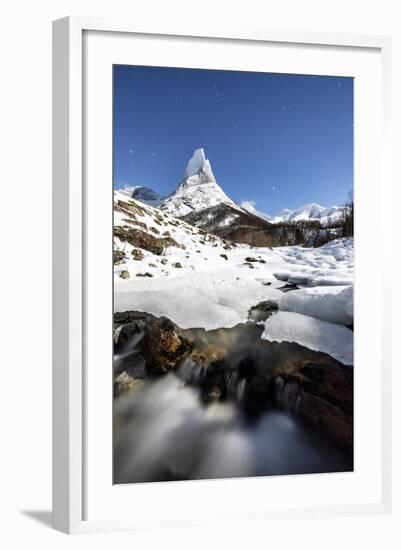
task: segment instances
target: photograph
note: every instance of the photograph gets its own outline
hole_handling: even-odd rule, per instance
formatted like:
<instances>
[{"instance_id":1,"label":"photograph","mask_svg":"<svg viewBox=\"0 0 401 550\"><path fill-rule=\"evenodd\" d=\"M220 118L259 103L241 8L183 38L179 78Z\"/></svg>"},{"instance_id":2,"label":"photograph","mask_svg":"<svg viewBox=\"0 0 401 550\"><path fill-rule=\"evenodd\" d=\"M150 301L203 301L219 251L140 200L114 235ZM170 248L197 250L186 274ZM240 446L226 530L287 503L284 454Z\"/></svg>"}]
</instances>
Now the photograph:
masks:
<instances>
[{"instance_id":1,"label":"photograph","mask_svg":"<svg viewBox=\"0 0 401 550\"><path fill-rule=\"evenodd\" d=\"M354 80L350 77L113 64L113 172L110 184L110 206L113 210L113 250L109 250L113 268L113 346L112 383L113 405L113 484L118 484L349 472L354 470L354 319Z\"/></svg>"}]
</instances>

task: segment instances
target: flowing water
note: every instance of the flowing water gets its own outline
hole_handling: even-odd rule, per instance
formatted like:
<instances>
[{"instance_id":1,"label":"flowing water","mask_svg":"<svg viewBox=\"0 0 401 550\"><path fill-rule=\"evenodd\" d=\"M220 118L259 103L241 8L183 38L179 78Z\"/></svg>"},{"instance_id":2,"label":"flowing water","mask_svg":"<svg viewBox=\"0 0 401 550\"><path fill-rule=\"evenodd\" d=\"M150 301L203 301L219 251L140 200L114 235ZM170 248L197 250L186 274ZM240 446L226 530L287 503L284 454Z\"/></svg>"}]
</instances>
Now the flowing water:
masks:
<instances>
[{"instance_id":1,"label":"flowing water","mask_svg":"<svg viewBox=\"0 0 401 550\"><path fill-rule=\"evenodd\" d=\"M242 405L247 391L247 378L239 373L243 365L249 370L249 360L253 369L268 368L276 361L288 357L288 347L277 344L273 346L259 345L257 325L242 325L229 330L198 331L197 338L206 339L208 344L225 346L232 369L225 372L227 391L226 401L207 404L202 398L201 382L206 371L187 359L176 372L157 378L150 378L145 375L143 358L134 350L138 340L116 358L115 367L119 373L125 368L141 378L139 388L115 398L114 407L114 482L121 483L173 480L203 479L343 471L352 470L352 459L323 434L304 424L297 415L299 400L295 384L286 384L279 376L275 381L275 407L255 416L248 414Z\"/></svg>"}]
</instances>

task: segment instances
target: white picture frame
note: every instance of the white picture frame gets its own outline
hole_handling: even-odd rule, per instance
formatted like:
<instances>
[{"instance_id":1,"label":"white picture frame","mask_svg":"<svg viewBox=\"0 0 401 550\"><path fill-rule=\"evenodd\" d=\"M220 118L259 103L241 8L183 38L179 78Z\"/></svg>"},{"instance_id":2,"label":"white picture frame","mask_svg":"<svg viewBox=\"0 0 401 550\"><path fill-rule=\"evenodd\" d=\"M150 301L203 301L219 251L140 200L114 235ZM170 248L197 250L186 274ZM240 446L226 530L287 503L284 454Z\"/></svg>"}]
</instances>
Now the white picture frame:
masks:
<instances>
[{"instance_id":1,"label":"white picture frame","mask_svg":"<svg viewBox=\"0 0 401 550\"><path fill-rule=\"evenodd\" d=\"M179 37L190 45L192 41L239 43L286 44L296 48L320 46L340 48L350 52L360 49L373 50L380 56L381 70L381 111L380 116L381 138L381 189L391 196L390 135L391 41L386 37L348 35L261 29L244 29L184 28L173 24L152 28L124 21L108 21L84 17L69 17L54 22L53 45L53 306L53 528L69 533L122 529L134 529L152 525L152 518L87 518L85 512L87 498L85 491L88 464L84 458L90 426L86 421L86 332L85 317L88 313L84 306L86 292L84 235L88 228L84 205L85 150L83 140L85 107L83 90L84 82L83 60L85 52L83 33L109 33L109 37L116 36L145 36L149 39L160 37ZM262 521L275 517L308 517L314 515L333 515L383 513L391 510L391 362L389 338L390 330L384 328L390 317L390 297L388 293L381 306L385 312L380 339L381 356L380 373L380 404L381 440L376 442L380 450L380 498L366 501L327 504L320 506L305 506L270 508L268 512L261 507L247 514L242 513L242 519ZM189 525L195 518L168 518L163 525ZM387 223L381 211L382 232ZM384 268L380 284L386 284ZM389 254L383 260L389 266ZM230 518L235 521L235 515L231 509ZM240 480L244 489L246 481Z\"/></svg>"}]
</instances>

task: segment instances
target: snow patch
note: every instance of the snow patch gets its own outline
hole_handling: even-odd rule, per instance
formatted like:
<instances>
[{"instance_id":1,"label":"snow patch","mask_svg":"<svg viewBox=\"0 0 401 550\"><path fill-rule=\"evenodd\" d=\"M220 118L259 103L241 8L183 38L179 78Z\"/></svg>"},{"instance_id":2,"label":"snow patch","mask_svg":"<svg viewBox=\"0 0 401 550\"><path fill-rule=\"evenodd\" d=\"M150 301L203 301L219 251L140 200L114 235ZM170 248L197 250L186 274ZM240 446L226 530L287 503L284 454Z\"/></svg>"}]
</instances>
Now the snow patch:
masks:
<instances>
[{"instance_id":1,"label":"snow patch","mask_svg":"<svg viewBox=\"0 0 401 550\"><path fill-rule=\"evenodd\" d=\"M289 292L283 296L279 301L279 309L282 311L288 311L310 316L333 323L348 325L353 324L353 287L351 286L326 286L310 288L306 288Z\"/></svg>"},{"instance_id":2,"label":"snow patch","mask_svg":"<svg viewBox=\"0 0 401 550\"><path fill-rule=\"evenodd\" d=\"M313 350L326 353L346 365L353 365L353 332L346 327L311 317L298 313L281 311L267 319L262 337L266 340L280 342L284 341L297 343Z\"/></svg>"}]
</instances>

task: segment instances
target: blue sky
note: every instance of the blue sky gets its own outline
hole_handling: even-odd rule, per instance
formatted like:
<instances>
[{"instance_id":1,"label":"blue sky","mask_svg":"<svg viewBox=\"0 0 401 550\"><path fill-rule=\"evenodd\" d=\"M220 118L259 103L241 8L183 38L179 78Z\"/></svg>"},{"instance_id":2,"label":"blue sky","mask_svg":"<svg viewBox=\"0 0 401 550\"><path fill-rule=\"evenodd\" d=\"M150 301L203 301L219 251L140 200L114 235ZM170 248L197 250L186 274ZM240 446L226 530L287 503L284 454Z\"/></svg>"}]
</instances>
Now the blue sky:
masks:
<instances>
[{"instance_id":1,"label":"blue sky","mask_svg":"<svg viewBox=\"0 0 401 550\"><path fill-rule=\"evenodd\" d=\"M114 184L116 188L132 185L145 185L164 195L173 191L181 179L187 162L196 148L203 147L210 161L217 181L228 195L237 202L253 201L258 209L273 215L283 208L295 208L313 201L328 206L343 203L353 186L353 79L347 78L222 71L124 66L114 66Z\"/></svg>"}]
</instances>

